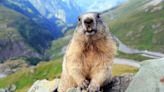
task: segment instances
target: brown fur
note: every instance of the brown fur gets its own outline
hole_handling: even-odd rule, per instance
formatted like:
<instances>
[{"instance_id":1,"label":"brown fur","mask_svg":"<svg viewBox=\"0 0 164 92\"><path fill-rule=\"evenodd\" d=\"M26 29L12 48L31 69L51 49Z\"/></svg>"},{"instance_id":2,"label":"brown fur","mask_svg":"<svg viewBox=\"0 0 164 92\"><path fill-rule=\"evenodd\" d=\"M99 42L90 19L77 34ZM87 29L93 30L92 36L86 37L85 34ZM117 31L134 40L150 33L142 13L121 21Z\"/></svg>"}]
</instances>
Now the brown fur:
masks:
<instances>
[{"instance_id":1,"label":"brown fur","mask_svg":"<svg viewBox=\"0 0 164 92\"><path fill-rule=\"evenodd\" d=\"M110 82L111 78L111 69L113 58L115 54L116 50L116 46L112 39L108 29L104 24L97 25L99 26L99 30L102 30L98 32L93 36L87 36L78 32L78 29L81 27L78 27L76 32L74 34L73 38L70 43L68 47L64 58L62 75L61 76L61 80L58 91L61 92L66 92L67 89L73 87L77 87L81 85L85 80L90 80L90 82L89 87L100 86L100 87L109 82Z\"/></svg>"}]
</instances>

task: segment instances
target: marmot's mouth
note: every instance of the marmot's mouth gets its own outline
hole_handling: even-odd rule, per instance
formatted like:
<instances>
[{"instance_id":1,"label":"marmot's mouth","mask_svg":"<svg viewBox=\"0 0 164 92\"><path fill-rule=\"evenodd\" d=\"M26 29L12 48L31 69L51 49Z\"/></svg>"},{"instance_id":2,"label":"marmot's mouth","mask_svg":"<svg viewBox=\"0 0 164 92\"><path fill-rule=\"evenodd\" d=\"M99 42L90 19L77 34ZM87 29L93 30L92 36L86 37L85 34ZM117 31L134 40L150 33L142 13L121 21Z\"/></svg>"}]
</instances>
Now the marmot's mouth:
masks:
<instances>
[{"instance_id":1,"label":"marmot's mouth","mask_svg":"<svg viewBox=\"0 0 164 92\"><path fill-rule=\"evenodd\" d=\"M88 30L84 32L86 33L84 34L89 35L93 35L98 31L94 30L89 30L91 31Z\"/></svg>"}]
</instances>

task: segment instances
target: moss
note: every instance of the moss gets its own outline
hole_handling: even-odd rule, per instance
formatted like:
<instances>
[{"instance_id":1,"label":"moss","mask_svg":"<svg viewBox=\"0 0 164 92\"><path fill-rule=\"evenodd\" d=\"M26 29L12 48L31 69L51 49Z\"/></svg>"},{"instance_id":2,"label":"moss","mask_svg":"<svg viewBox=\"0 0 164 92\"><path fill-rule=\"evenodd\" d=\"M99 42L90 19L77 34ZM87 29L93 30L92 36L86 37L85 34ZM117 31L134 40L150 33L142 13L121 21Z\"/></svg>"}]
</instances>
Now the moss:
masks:
<instances>
[{"instance_id":1,"label":"moss","mask_svg":"<svg viewBox=\"0 0 164 92\"><path fill-rule=\"evenodd\" d=\"M139 69L131 66L126 65L114 64L112 67L112 74L113 76L117 76L125 73L136 73L138 70Z\"/></svg>"}]
</instances>

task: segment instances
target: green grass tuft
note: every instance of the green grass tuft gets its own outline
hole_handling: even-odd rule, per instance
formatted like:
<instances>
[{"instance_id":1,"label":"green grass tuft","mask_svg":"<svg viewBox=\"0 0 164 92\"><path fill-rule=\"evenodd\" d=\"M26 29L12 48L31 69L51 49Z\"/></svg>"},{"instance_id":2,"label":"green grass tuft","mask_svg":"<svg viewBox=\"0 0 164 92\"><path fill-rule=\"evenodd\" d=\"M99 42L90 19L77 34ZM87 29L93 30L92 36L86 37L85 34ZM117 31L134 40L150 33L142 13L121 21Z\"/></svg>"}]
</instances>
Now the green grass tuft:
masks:
<instances>
[{"instance_id":1,"label":"green grass tuft","mask_svg":"<svg viewBox=\"0 0 164 92\"><path fill-rule=\"evenodd\" d=\"M60 76L61 70L61 59L57 60L48 62L43 62L36 66L37 67L31 68L33 67L29 68L24 68L17 72L13 74L8 76L8 77L0 79L0 88L3 88L8 86L12 84L15 84L17 88L18 91L31 86L36 80L45 79L51 80L55 78Z\"/></svg>"}]
</instances>

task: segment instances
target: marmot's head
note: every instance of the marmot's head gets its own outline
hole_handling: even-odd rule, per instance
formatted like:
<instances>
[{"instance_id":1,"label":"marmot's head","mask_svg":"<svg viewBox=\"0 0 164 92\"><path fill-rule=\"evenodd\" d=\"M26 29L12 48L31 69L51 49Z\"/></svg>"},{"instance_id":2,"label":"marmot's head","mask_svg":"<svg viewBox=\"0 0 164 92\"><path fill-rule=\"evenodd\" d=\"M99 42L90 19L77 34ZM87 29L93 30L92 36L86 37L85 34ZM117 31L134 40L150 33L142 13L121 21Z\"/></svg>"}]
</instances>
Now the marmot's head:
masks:
<instances>
[{"instance_id":1,"label":"marmot's head","mask_svg":"<svg viewBox=\"0 0 164 92\"><path fill-rule=\"evenodd\" d=\"M108 31L108 29L104 23L99 13L89 12L90 13L86 13L80 16L79 15L78 24L76 30L78 33L83 34L87 36L93 36L97 34L100 34L107 33L103 31Z\"/></svg>"}]
</instances>

